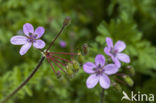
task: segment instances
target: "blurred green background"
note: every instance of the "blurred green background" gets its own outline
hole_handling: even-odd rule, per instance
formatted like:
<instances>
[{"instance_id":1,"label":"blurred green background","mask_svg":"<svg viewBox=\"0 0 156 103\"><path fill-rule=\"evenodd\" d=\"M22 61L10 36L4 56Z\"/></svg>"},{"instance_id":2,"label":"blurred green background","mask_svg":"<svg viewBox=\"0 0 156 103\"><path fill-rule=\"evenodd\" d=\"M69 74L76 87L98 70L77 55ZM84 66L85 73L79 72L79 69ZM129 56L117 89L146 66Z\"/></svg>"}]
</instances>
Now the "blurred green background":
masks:
<instances>
[{"instance_id":1,"label":"blurred green background","mask_svg":"<svg viewBox=\"0 0 156 103\"><path fill-rule=\"evenodd\" d=\"M71 22L56 42L51 51L76 52L82 49L83 44L87 42L89 51L87 55L82 57L81 64L90 61L94 62L95 56L100 53L104 55L103 49L106 45L104 40L107 36L111 37L114 41L122 40L128 45L125 51L131 58L131 63L128 65L124 63L120 70L128 75L134 82L134 86L129 86L124 84L118 83L107 90L105 90L105 97L104 103L121 103L122 90L126 91L128 94L132 91L150 94L151 93L156 95L156 30L156 0L0 0L0 99L2 99L18 86L31 72L36 65L41 56L40 52L32 47L25 56L20 56L19 52L20 46L11 45L10 38L15 35L23 35L21 32L23 24L28 22L34 25L35 29L38 26L44 26L46 31L42 39L48 44L49 44L61 27L63 21L66 16L71 16ZM18 92L14 97L10 99L8 103L98 103L100 99L100 93L101 89L99 85L92 89L88 89L85 82L89 74L84 73L81 66L78 73L74 73L73 78L63 76L58 80L51 69L50 64L44 61L43 65L25 87ZM67 44L67 48L61 48L59 45L59 40L64 40ZM131 67L131 69L127 69L127 67ZM124 103L128 103L125 99ZM117 76L116 77L118 78L123 79Z\"/></svg>"}]
</instances>

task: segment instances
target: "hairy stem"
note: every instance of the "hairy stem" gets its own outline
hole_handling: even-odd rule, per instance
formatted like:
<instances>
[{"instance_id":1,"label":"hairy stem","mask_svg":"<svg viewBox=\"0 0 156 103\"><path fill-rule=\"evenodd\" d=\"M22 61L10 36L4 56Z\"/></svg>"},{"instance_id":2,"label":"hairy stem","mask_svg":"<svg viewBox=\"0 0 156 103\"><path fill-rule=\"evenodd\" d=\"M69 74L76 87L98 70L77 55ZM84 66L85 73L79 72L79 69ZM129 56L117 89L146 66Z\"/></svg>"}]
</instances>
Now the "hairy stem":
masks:
<instances>
[{"instance_id":1,"label":"hairy stem","mask_svg":"<svg viewBox=\"0 0 156 103\"><path fill-rule=\"evenodd\" d=\"M24 87L27 82L28 84L28 82L33 76L37 71L41 65L45 58L44 55L40 60L39 62L32 72L20 85L12 92L6 97L1 101L0 102L1 103L5 103L13 96L23 87Z\"/></svg>"},{"instance_id":2,"label":"hairy stem","mask_svg":"<svg viewBox=\"0 0 156 103\"><path fill-rule=\"evenodd\" d=\"M103 103L104 101L104 88L102 88L102 90L100 94L100 103Z\"/></svg>"},{"instance_id":3,"label":"hairy stem","mask_svg":"<svg viewBox=\"0 0 156 103\"><path fill-rule=\"evenodd\" d=\"M66 25L63 25L60 31L56 36L47 49L46 52L49 50L56 40L60 35L63 31Z\"/></svg>"}]
</instances>

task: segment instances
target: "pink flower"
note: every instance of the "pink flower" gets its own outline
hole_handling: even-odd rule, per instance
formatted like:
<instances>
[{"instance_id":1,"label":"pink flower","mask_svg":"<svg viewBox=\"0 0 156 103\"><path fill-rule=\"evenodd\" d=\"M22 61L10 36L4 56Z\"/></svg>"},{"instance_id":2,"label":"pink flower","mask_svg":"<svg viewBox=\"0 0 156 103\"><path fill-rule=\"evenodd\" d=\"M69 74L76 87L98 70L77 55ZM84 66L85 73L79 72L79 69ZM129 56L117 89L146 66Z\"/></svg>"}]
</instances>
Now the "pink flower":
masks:
<instances>
[{"instance_id":1,"label":"pink flower","mask_svg":"<svg viewBox=\"0 0 156 103\"><path fill-rule=\"evenodd\" d=\"M43 27L38 27L34 32L34 28L30 23L26 23L26 25L25 23L23 27L23 31L25 35L26 36L13 36L10 41L11 41L11 44L16 45L23 45L20 50L20 55L24 55L30 48L32 45L36 48L41 49L45 47L45 43L44 41L39 39L43 35L45 31Z\"/></svg>"},{"instance_id":2,"label":"pink flower","mask_svg":"<svg viewBox=\"0 0 156 103\"><path fill-rule=\"evenodd\" d=\"M127 55L123 53L120 53L126 48L126 44L122 41L120 41L120 40L116 42L115 46L113 46L113 42L111 38L107 37L106 39L107 47L104 48L104 52L109 56L111 57L115 64L119 67L121 67L121 65L120 61L127 63L131 62L130 61L130 57Z\"/></svg>"},{"instance_id":3,"label":"pink flower","mask_svg":"<svg viewBox=\"0 0 156 103\"><path fill-rule=\"evenodd\" d=\"M83 65L83 68L86 73L91 74L88 78L86 82L88 88L94 88L99 81L101 87L105 89L109 88L110 86L110 80L108 76L109 75L115 74L118 70L118 67L114 64L109 64L105 65L105 57L103 55L99 54L98 54L95 59L95 64L91 62L88 62Z\"/></svg>"}]
</instances>

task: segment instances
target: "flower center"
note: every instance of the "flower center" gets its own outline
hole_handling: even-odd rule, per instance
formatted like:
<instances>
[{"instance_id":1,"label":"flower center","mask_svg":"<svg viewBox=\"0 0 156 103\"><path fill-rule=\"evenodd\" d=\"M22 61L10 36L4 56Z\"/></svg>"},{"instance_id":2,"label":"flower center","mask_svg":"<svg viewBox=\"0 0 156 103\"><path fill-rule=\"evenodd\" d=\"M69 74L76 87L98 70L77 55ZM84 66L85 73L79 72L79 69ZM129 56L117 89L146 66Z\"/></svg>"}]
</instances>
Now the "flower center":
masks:
<instances>
[{"instance_id":1,"label":"flower center","mask_svg":"<svg viewBox=\"0 0 156 103\"><path fill-rule=\"evenodd\" d=\"M103 73L104 71L103 67L100 65L96 67L95 70L95 71L98 75Z\"/></svg>"},{"instance_id":2,"label":"flower center","mask_svg":"<svg viewBox=\"0 0 156 103\"><path fill-rule=\"evenodd\" d=\"M29 33L29 37L28 37L27 41L32 43L36 41L37 35L32 33Z\"/></svg>"},{"instance_id":3,"label":"flower center","mask_svg":"<svg viewBox=\"0 0 156 103\"><path fill-rule=\"evenodd\" d=\"M114 55L112 56L116 56L116 55L118 52L118 50L116 50L113 48L112 47L110 52Z\"/></svg>"}]
</instances>

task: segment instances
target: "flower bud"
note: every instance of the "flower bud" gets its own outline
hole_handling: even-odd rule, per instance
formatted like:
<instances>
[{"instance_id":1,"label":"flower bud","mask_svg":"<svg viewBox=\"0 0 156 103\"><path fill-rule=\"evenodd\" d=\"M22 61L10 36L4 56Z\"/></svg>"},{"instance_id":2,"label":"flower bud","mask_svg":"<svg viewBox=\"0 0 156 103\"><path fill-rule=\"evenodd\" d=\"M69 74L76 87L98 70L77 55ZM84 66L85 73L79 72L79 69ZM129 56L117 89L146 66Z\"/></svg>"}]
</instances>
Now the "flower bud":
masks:
<instances>
[{"instance_id":1,"label":"flower bud","mask_svg":"<svg viewBox=\"0 0 156 103\"><path fill-rule=\"evenodd\" d=\"M64 26L69 24L70 20L70 17L67 16L64 20L63 24Z\"/></svg>"},{"instance_id":2,"label":"flower bud","mask_svg":"<svg viewBox=\"0 0 156 103\"><path fill-rule=\"evenodd\" d=\"M127 75L124 75L123 78L126 83L130 86L133 86L134 83L131 77Z\"/></svg>"},{"instance_id":3,"label":"flower bud","mask_svg":"<svg viewBox=\"0 0 156 103\"><path fill-rule=\"evenodd\" d=\"M80 67L79 68L79 63L76 61L74 60L72 61L73 65L73 70L74 72L78 72L78 71Z\"/></svg>"}]
</instances>

